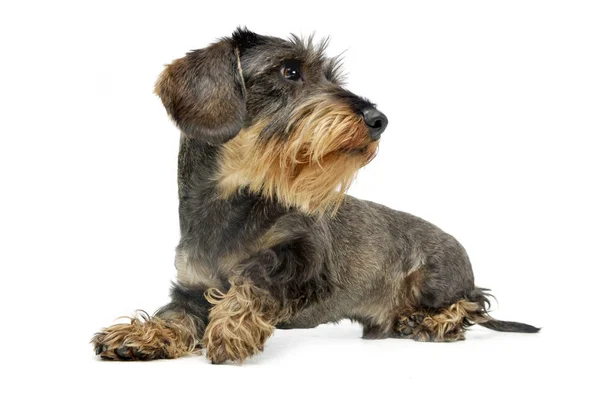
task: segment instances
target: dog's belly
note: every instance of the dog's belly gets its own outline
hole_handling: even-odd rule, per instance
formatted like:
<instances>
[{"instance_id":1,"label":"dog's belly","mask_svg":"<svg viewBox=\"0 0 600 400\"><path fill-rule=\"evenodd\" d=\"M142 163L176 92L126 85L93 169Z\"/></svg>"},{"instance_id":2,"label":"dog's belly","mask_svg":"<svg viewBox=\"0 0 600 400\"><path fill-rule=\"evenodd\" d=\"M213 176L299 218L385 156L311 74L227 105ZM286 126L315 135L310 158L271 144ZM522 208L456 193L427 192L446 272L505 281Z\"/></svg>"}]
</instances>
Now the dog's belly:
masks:
<instances>
[{"instance_id":1,"label":"dog's belly","mask_svg":"<svg viewBox=\"0 0 600 400\"><path fill-rule=\"evenodd\" d=\"M281 322L277 324L277 328L282 329L304 329L313 328L319 325L334 322L338 322L344 319L351 318L351 311L355 304L352 291L337 291L330 296L322 300L307 307L295 314L290 319Z\"/></svg>"}]
</instances>

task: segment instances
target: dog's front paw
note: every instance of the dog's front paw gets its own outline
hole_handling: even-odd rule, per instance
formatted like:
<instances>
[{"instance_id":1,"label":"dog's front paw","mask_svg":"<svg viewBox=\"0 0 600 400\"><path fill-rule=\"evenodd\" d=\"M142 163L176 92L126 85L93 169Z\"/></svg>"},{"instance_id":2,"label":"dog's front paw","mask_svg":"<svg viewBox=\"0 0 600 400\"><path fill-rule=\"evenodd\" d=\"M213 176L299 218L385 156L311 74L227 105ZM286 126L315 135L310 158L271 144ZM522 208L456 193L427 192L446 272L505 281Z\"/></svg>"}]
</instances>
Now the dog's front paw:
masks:
<instances>
[{"instance_id":1,"label":"dog's front paw","mask_svg":"<svg viewBox=\"0 0 600 400\"><path fill-rule=\"evenodd\" d=\"M240 362L262 351L266 341L273 332L275 327L258 309L250 306L250 302L241 300L240 296L244 296L244 291L238 287L234 287L226 294L212 294L207 297L215 304L210 313L210 321L204 334L203 345L206 350L206 357L214 364L219 364L228 361Z\"/></svg>"},{"instance_id":2,"label":"dog's front paw","mask_svg":"<svg viewBox=\"0 0 600 400\"><path fill-rule=\"evenodd\" d=\"M205 333L203 344L206 350L206 357L214 364L219 364L228 361L241 362L250 357L262 351L267 338L273 333L273 326L262 326L254 324L250 321L243 318L238 318L224 317L222 318L213 318L209 324Z\"/></svg>"},{"instance_id":3,"label":"dog's front paw","mask_svg":"<svg viewBox=\"0 0 600 400\"><path fill-rule=\"evenodd\" d=\"M180 321L166 321L159 318L151 318L145 313L132 318L130 323L117 324L104 329L94 335L91 341L95 351L102 359L126 361L138 360L142 361L169 358L175 358L193 352L198 343L194 338L189 326Z\"/></svg>"}]
</instances>

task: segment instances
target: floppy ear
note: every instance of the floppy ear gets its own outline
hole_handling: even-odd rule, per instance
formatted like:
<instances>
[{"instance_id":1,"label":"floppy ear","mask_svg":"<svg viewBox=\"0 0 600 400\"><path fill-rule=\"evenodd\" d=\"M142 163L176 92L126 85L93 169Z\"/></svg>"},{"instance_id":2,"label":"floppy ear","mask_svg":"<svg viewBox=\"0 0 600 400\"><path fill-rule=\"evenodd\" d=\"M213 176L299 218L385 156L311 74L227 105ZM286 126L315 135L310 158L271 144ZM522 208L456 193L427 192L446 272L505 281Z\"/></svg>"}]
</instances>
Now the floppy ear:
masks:
<instances>
[{"instance_id":1,"label":"floppy ear","mask_svg":"<svg viewBox=\"0 0 600 400\"><path fill-rule=\"evenodd\" d=\"M155 87L155 91L161 99L167 111L179 128L189 137L203 140L214 144L223 143L235 136L242 127L246 112L243 79L239 62L239 54L231 41L224 39L204 49L192 51L182 58L176 60L167 67L160 76Z\"/></svg>"}]
</instances>

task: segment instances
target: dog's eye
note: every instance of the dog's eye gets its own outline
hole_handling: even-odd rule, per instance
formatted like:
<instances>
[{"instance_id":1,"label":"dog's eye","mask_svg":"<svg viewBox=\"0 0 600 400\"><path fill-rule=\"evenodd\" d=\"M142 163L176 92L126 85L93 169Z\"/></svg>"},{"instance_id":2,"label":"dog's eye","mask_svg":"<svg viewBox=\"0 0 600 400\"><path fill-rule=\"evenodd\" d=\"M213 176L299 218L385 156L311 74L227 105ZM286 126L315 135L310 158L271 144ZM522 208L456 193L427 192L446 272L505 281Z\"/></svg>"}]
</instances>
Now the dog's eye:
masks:
<instances>
[{"instance_id":1,"label":"dog's eye","mask_svg":"<svg viewBox=\"0 0 600 400\"><path fill-rule=\"evenodd\" d=\"M283 72L283 76L287 79L293 80L297 80L300 78L300 74L299 70L295 67L284 67Z\"/></svg>"},{"instance_id":2,"label":"dog's eye","mask_svg":"<svg viewBox=\"0 0 600 400\"><path fill-rule=\"evenodd\" d=\"M284 77L285 78L289 80L296 81L301 80L300 66L298 62L286 62L282 68L281 72Z\"/></svg>"}]
</instances>

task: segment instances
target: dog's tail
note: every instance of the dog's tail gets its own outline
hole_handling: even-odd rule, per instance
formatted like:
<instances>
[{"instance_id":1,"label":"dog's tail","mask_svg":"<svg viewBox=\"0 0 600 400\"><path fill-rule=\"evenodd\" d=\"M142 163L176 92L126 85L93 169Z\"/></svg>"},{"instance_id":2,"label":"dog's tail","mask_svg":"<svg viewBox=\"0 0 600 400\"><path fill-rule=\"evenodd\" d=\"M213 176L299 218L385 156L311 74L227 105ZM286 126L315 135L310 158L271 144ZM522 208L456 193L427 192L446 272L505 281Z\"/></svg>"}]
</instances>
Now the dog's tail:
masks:
<instances>
[{"instance_id":1,"label":"dog's tail","mask_svg":"<svg viewBox=\"0 0 600 400\"><path fill-rule=\"evenodd\" d=\"M490 300L489 298L494 296L488 293L490 289L476 288L469 297L469 301L477 303L479 306L476 312L469 316L469 320L473 323L495 331L508 332L535 333L539 332L541 329L524 323L507 321L496 320L489 315Z\"/></svg>"},{"instance_id":2,"label":"dog's tail","mask_svg":"<svg viewBox=\"0 0 600 400\"><path fill-rule=\"evenodd\" d=\"M535 333L539 332L541 328L538 328L524 323L508 321L502 321L491 318L489 321L480 323L479 325L492 330L504 332L514 332L531 333Z\"/></svg>"}]
</instances>

